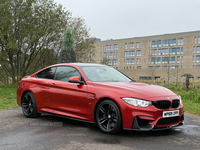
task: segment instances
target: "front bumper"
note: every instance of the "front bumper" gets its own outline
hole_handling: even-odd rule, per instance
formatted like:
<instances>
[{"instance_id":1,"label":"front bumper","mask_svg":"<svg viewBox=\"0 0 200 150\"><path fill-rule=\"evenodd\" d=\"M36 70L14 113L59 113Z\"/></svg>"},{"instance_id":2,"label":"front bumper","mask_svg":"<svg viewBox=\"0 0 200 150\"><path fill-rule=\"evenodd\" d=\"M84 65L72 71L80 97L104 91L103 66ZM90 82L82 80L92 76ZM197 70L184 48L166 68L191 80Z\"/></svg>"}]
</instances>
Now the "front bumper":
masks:
<instances>
[{"instance_id":1,"label":"front bumper","mask_svg":"<svg viewBox=\"0 0 200 150\"><path fill-rule=\"evenodd\" d=\"M136 116L134 119L132 127L132 130L146 131L155 130L160 130L171 129L169 128L180 126L184 124L184 115L183 113L181 117L177 116L178 117L164 118L159 119L156 125L151 124L151 121L146 119L141 119L140 117Z\"/></svg>"},{"instance_id":2,"label":"front bumper","mask_svg":"<svg viewBox=\"0 0 200 150\"><path fill-rule=\"evenodd\" d=\"M136 107L125 103L122 104L126 104L121 107L122 111L123 125L123 129L144 131L155 130L162 130L171 128L177 126L183 125L184 123L184 110L182 102L177 108L162 109L159 109L152 105L149 106L145 108L140 107ZM163 111L173 111L175 110L179 110L179 115L175 117L166 117L164 118L162 117Z\"/></svg>"}]
</instances>

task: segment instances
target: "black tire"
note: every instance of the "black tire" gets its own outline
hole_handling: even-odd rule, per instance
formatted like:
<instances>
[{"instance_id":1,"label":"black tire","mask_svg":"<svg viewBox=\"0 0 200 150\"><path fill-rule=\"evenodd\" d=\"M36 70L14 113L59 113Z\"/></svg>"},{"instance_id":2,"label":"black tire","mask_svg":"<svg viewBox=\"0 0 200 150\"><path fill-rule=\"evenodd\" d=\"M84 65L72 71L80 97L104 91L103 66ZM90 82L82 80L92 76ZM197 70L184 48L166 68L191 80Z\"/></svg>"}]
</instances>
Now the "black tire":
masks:
<instances>
[{"instance_id":1,"label":"black tire","mask_svg":"<svg viewBox=\"0 0 200 150\"><path fill-rule=\"evenodd\" d=\"M122 123L121 113L119 108L118 108L117 104L110 100L103 100L98 106L96 110L96 121L99 127L103 132L111 134L114 134L120 131Z\"/></svg>"},{"instance_id":2,"label":"black tire","mask_svg":"<svg viewBox=\"0 0 200 150\"><path fill-rule=\"evenodd\" d=\"M22 110L24 115L28 118L35 118L40 116L41 114L37 112L37 107L34 95L30 92L29 92L25 93L25 94L22 99Z\"/></svg>"}]
</instances>

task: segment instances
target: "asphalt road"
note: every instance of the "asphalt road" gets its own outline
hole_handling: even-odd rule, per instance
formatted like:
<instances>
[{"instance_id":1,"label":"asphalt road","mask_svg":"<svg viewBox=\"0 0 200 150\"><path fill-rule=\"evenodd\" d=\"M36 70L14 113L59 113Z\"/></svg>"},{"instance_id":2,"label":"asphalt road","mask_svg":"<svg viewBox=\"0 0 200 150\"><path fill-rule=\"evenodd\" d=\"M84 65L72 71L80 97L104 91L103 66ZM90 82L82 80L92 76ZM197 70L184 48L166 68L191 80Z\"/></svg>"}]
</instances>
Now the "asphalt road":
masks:
<instances>
[{"instance_id":1,"label":"asphalt road","mask_svg":"<svg viewBox=\"0 0 200 150\"><path fill-rule=\"evenodd\" d=\"M138 150L200 150L200 117L188 114L185 114L185 125L183 126L164 131L138 132L134 131L130 131L124 130L120 134L114 135L105 134L101 132L95 124L88 123L52 116L47 115L43 115L39 118L33 119L25 118L22 113L21 108L13 108L15 109L3 110L0 111L0 150L26 150L30 149L53 150L63 150L67 149L78 150L92 150L96 149L109 150L130 150L128 149Z\"/></svg>"}]
</instances>

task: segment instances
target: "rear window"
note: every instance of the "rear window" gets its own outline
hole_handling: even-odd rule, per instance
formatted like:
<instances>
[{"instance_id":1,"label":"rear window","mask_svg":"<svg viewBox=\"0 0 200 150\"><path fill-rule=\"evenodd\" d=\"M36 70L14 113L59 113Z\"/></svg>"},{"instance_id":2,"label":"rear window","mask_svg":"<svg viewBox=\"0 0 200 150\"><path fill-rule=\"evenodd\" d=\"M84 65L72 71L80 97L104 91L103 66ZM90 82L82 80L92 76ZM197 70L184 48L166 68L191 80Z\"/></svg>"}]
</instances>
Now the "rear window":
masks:
<instances>
[{"instance_id":1,"label":"rear window","mask_svg":"<svg viewBox=\"0 0 200 150\"><path fill-rule=\"evenodd\" d=\"M56 68L57 67L51 67L53 68L48 68L38 73L36 76L38 78L52 79L54 79L54 75Z\"/></svg>"}]
</instances>

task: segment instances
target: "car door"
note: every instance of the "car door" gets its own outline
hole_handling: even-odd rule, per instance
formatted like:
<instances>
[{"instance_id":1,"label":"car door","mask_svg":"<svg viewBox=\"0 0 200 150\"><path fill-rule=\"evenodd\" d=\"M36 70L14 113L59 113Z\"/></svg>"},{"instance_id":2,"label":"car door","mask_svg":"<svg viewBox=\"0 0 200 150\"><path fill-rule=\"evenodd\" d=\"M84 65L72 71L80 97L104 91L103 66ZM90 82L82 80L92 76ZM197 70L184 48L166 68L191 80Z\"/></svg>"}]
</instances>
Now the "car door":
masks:
<instances>
[{"instance_id":1,"label":"car door","mask_svg":"<svg viewBox=\"0 0 200 150\"><path fill-rule=\"evenodd\" d=\"M36 74L36 78L31 81L35 84L32 84L31 89L33 92L36 99L37 107L41 107L42 109L42 107L49 108L50 106L48 99L48 91L50 87L49 88L49 83L54 79L54 75L55 73L56 67L51 67L46 69L45 69Z\"/></svg>"},{"instance_id":2,"label":"car door","mask_svg":"<svg viewBox=\"0 0 200 150\"><path fill-rule=\"evenodd\" d=\"M87 85L83 84L76 83L72 83L68 82L69 78L75 76L81 76L81 75L77 69L73 67L69 66L58 66L56 70L55 76L53 81L50 82L50 88L48 93L49 97L50 104L51 108L56 110L63 111L69 113L75 113L82 114L86 114L86 104L88 99L87 98Z\"/></svg>"}]
</instances>

